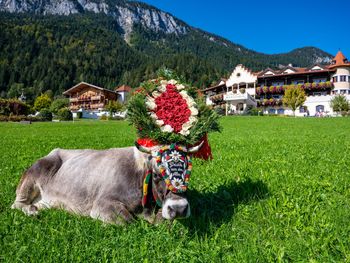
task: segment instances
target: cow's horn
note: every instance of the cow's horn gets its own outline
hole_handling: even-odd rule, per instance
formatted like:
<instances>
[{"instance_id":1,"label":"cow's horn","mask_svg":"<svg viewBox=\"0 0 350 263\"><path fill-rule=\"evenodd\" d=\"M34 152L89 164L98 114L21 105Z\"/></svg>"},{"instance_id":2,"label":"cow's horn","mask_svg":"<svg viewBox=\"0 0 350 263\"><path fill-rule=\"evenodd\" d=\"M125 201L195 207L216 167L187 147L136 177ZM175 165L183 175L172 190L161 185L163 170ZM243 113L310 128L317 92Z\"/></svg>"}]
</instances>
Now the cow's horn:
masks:
<instances>
[{"instance_id":1,"label":"cow's horn","mask_svg":"<svg viewBox=\"0 0 350 263\"><path fill-rule=\"evenodd\" d=\"M151 153L151 149L147 147L141 145L137 142L135 142L135 146L137 147L139 151L150 154Z\"/></svg>"},{"instance_id":2,"label":"cow's horn","mask_svg":"<svg viewBox=\"0 0 350 263\"><path fill-rule=\"evenodd\" d=\"M204 141L202 141L199 145L192 147L188 149L188 153L194 153L198 151L203 145Z\"/></svg>"}]
</instances>

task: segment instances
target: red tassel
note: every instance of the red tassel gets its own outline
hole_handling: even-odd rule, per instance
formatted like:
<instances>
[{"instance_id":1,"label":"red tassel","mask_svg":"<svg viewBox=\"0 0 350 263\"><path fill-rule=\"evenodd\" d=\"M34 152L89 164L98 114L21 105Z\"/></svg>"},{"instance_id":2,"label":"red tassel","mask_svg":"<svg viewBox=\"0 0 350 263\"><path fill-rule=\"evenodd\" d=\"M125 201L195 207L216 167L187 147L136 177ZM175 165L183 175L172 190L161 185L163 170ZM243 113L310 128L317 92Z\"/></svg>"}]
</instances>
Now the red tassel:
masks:
<instances>
[{"instance_id":1,"label":"red tassel","mask_svg":"<svg viewBox=\"0 0 350 263\"><path fill-rule=\"evenodd\" d=\"M147 138L139 138L137 141L138 144L145 147L152 147L157 145L159 144L155 141L151 139Z\"/></svg>"},{"instance_id":2,"label":"red tassel","mask_svg":"<svg viewBox=\"0 0 350 263\"><path fill-rule=\"evenodd\" d=\"M193 154L193 157L198 158L205 160L212 160L213 158L211 148L208 141L208 138L207 133L199 142L192 146L196 146L199 145L203 140L204 142L202 146L199 150L199 151Z\"/></svg>"}]
</instances>

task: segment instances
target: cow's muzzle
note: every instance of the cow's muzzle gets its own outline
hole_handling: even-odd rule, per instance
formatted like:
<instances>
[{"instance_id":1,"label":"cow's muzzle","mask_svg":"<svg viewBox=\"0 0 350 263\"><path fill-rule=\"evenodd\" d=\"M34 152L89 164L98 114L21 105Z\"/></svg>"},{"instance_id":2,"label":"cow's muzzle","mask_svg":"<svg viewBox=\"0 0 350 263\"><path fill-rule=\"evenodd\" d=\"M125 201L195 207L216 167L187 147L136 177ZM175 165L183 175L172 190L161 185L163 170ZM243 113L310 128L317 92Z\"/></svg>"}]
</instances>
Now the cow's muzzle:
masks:
<instances>
[{"instance_id":1,"label":"cow's muzzle","mask_svg":"<svg viewBox=\"0 0 350 263\"><path fill-rule=\"evenodd\" d=\"M190 216L190 207L188 202L187 199L183 198L179 199L172 199L168 198L165 202L162 209L162 217L166 219L170 220L178 218L186 218Z\"/></svg>"}]
</instances>

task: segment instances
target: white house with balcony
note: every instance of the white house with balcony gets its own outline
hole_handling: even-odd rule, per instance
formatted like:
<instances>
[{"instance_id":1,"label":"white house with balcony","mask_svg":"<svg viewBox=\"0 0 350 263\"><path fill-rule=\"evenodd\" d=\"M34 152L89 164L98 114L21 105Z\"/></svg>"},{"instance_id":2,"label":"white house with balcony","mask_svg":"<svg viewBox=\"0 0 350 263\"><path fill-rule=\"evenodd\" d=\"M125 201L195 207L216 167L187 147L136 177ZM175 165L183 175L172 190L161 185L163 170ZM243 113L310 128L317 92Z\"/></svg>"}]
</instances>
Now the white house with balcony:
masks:
<instances>
[{"instance_id":1,"label":"white house with balcony","mask_svg":"<svg viewBox=\"0 0 350 263\"><path fill-rule=\"evenodd\" d=\"M350 102L350 64L340 50L329 65L323 65L317 64L306 68L294 67L290 64L283 68L276 70L269 68L259 72L252 72L241 64L236 66L228 80L223 80L217 85L204 90L207 97L207 104L217 108L225 109L226 114L240 114L249 107L259 107L266 114L274 114L289 115L293 113L292 110L285 107L282 102L285 89L290 86L298 86L304 89L307 98L303 106L297 109L296 116L313 116L336 115L330 106L330 102L335 95L344 95Z\"/></svg>"}]
</instances>

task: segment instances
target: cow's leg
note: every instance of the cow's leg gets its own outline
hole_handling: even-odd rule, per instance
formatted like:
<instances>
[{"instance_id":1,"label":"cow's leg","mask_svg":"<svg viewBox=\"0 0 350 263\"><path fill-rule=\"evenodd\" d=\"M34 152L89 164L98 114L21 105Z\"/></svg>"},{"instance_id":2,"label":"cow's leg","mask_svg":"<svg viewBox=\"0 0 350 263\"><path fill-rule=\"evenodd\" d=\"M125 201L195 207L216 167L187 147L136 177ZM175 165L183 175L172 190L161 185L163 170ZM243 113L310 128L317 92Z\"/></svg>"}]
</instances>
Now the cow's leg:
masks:
<instances>
[{"instance_id":1,"label":"cow's leg","mask_svg":"<svg viewBox=\"0 0 350 263\"><path fill-rule=\"evenodd\" d=\"M121 224L129 223L134 220L134 218L131 213L127 210L126 206L121 202L113 200L105 199L101 199L93 205L93 207L91 211L90 216L96 219L98 219L106 223L110 223Z\"/></svg>"},{"instance_id":2,"label":"cow's leg","mask_svg":"<svg viewBox=\"0 0 350 263\"><path fill-rule=\"evenodd\" d=\"M25 214L29 215L33 215L37 214L39 209L43 208L41 197L41 190L40 185L46 184L57 171L61 167L62 161L58 154L58 150L54 150L47 156L39 160L30 167L23 175L17 188L16 193L16 197L15 201L12 206L13 209L18 209L22 210Z\"/></svg>"},{"instance_id":3,"label":"cow's leg","mask_svg":"<svg viewBox=\"0 0 350 263\"><path fill-rule=\"evenodd\" d=\"M25 214L30 215L34 215L38 213L38 208L34 205L33 204L34 200L40 198L40 192L38 187L37 187L33 178L30 174L26 173L22 176L22 178L16 192L16 197L15 201L12 206L13 209L17 209L22 210Z\"/></svg>"}]
</instances>

